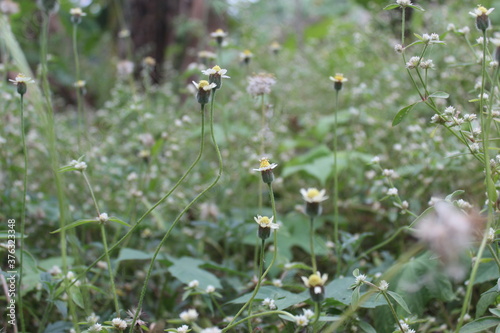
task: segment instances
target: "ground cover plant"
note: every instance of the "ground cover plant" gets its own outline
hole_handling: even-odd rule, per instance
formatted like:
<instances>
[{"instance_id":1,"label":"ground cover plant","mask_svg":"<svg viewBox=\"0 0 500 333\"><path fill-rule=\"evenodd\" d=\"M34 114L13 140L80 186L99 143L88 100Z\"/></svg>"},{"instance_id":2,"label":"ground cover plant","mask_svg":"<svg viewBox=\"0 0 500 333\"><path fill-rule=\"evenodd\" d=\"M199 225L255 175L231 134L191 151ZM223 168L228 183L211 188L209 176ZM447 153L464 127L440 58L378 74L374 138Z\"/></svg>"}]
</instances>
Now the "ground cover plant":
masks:
<instances>
[{"instance_id":1,"label":"ground cover plant","mask_svg":"<svg viewBox=\"0 0 500 333\"><path fill-rule=\"evenodd\" d=\"M500 268L498 231L500 156L498 140L500 116L498 77L500 57L499 14L493 2L469 3L458 1L347 1L341 4L324 1L210 1L205 8L220 18L214 29L201 19L174 17L175 39L158 60L150 55L155 45L137 46L130 3L117 1L0 1L0 94L0 177L1 329L11 332L500 332Z\"/></svg>"}]
</instances>

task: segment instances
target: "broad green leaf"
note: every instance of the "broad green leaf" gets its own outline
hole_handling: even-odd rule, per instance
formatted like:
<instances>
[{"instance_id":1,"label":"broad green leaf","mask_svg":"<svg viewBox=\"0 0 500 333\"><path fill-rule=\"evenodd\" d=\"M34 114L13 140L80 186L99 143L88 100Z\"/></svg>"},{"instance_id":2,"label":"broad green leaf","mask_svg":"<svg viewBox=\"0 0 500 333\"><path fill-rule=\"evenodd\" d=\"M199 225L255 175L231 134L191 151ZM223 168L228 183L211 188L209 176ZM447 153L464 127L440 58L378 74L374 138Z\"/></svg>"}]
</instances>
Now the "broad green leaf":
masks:
<instances>
[{"instance_id":1,"label":"broad green leaf","mask_svg":"<svg viewBox=\"0 0 500 333\"><path fill-rule=\"evenodd\" d=\"M387 291L388 295L396 301L404 310L410 314L411 314L411 312L408 307L406 303L402 297L398 294L395 292L391 291Z\"/></svg>"},{"instance_id":2,"label":"broad green leaf","mask_svg":"<svg viewBox=\"0 0 500 333\"><path fill-rule=\"evenodd\" d=\"M74 228L78 226L90 223L95 223L98 221L95 219L86 219L82 220L78 220L69 224L62 228L60 228L51 232L52 234L60 232L64 230L66 230Z\"/></svg>"},{"instance_id":3,"label":"broad green leaf","mask_svg":"<svg viewBox=\"0 0 500 333\"><path fill-rule=\"evenodd\" d=\"M345 277L343 278L339 278L334 280L325 286L325 298L332 298L344 304L344 305L348 305L352 303L352 289L349 287L355 283L355 277ZM376 298L377 294L373 293L368 299L364 300L359 306L363 308L374 308L380 306L387 305L385 299L381 298ZM364 297L365 292L361 292L359 296Z\"/></svg>"},{"instance_id":4,"label":"broad green leaf","mask_svg":"<svg viewBox=\"0 0 500 333\"><path fill-rule=\"evenodd\" d=\"M211 285L218 289L223 288L218 278L213 274L198 267L206 263L202 260L197 259L190 257L183 257L179 259L169 258L172 261L173 265L168 268L168 271L175 277L183 283L186 284L194 280L199 280L199 288L205 289L209 285Z\"/></svg>"},{"instance_id":5,"label":"broad green leaf","mask_svg":"<svg viewBox=\"0 0 500 333\"><path fill-rule=\"evenodd\" d=\"M494 315L498 317L500 317L500 309L494 308L490 308L489 311Z\"/></svg>"},{"instance_id":6,"label":"broad green leaf","mask_svg":"<svg viewBox=\"0 0 500 333\"><path fill-rule=\"evenodd\" d=\"M500 333L500 324L496 327L495 332L496 333Z\"/></svg>"},{"instance_id":7,"label":"broad green leaf","mask_svg":"<svg viewBox=\"0 0 500 333\"><path fill-rule=\"evenodd\" d=\"M409 113L414 107L415 105L419 103L420 102L416 102L405 107L398 111L398 112L394 118L392 124L393 127L398 125Z\"/></svg>"},{"instance_id":8,"label":"broad green leaf","mask_svg":"<svg viewBox=\"0 0 500 333\"><path fill-rule=\"evenodd\" d=\"M467 324L462 327L459 332L462 333L470 333L483 332L488 329L492 327L496 326L500 324L500 318L494 317L484 317Z\"/></svg>"},{"instance_id":9,"label":"broad green leaf","mask_svg":"<svg viewBox=\"0 0 500 333\"><path fill-rule=\"evenodd\" d=\"M446 99L449 98L449 94L445 92L440 91L436 91L436 92L430 94L429 97L438 98Z\"/></svg>"}]
</instances>

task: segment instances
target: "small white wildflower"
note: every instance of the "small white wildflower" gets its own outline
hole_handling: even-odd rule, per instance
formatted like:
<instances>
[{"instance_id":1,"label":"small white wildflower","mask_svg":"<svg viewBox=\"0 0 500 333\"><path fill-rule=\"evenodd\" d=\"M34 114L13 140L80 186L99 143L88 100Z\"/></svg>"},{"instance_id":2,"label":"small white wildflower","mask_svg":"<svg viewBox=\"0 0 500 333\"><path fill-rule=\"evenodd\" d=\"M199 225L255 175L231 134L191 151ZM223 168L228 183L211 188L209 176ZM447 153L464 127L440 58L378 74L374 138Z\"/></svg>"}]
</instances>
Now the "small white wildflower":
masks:
<instances>
[{"instance_id":1,"label":"small white wildflower","mask_svg":"<svg viewBox=\"0 0 500 333\"><path fill-rule=\"evenodd\" d=\"M378 156L374 156L371 160L372 163L378 163L380 162L380 158Z\"/></svg>"},{"instance_id":2,"label":"small white wildflower","mask_svg":"<svg viewBox=\"0 0 500 333\"><path fill-rule=\"evenodd\" d=\"M189 310L181 312L179 316L185 322L190 322L195 321L198 317L199 316L198 312L194 309L189 309Z\"/></svg>"},{"instance_id":3,"label":"small white wildflower","mask_svg":"<svg viewBox=\"0 0 500 333\"><path fill-rule=\"evenodd\" d=\"M409 204L408 201L404 200L406 201L403 201L401 207L403 210L407 210L409 208Z\"/></svg>"},{"instance_id":4,"label":"small white wildflower","mask_svg":"<svg viewBox=\"0 0 500 333\"><path fill-rule=\"evenodd\" d=\"M212 327L210 328L206 328L200 331L200 333L220 333L223 331L217 327Z\"/></svg>"},{"instance_id":5,"label":"small white wildflower","mask_svg":"<svg viewBox=\"0 0 500 333\"><path fill-rule=\"evenodd\" d=\"M303 314L308 320L314 317L314 311L313 311L310 309L303 309Z\"/></svg>"},{"instance_id":6,"label":"small white wildflower","mask_svg":"<svg viewBox=\"0 0 500 333\"><path fill-rule=\"evenodd\" d=\"M470 148L472 152L478 152L480 149L480 145L478 143L474 143L470 145Z\"/></svg>"},{"instance_id":7,"label":"small white wildflower","mask_svg":"<svg viewBox=\"0 0 500 333\"><path fill-rule=\"evenodd\" d=\"M364 274L360 274L356 277L355 284L356 286L360 286L361 285L365 282L366 282L367 278L368 277Z\"/></svg>"},{"instance_id":8,"label":"small white wildflower","mask_svg":"<svg viewBox=\"0 0 500 333\"><path fill-rule=\"evenodd\" d=\"M198 287L199 285L199 281L197 280L193 280L188 283L188 287L193 289Z\"/></svg>"},{"instance_id":9,"label":"small white wildflower","mask_svg":"<svg viewBox=\"0 0 500 333\"><path fill-rule=\"evenodd\" d=\"M462 209L471 209L472 207L472 205L468 202L462 199L460 199L456 201L457 206Z\"/></svg>"},{"instance_id":10,"label":"small white wildflower","mask_svg":"<svg viewBox=\"0 0 500 333\"><path fill-rule=\"evenodd\" d=\"M269 298L265 298L262 302L263 307L264 306L268 306L269 308L269 309L273 310L277 308L275 304L275 301L273 299Z\"/></svg>"},{"instance_id":11,"label":"small white wildflower","mask_svg":"<svg viewBox=\"0 0 500 333\"><path fill-rule=\"evenodd\" d=\"M79 171L83 171L87 169L87 164L85 162L81 161L82 162L76 162L73 167Z\"/></svg>"},{"instance_id":12,"label":"small white wildflower","mask_svg":"<svg viewBox=\"0 0 500 333\"><path fill-rule=\"evenodd\" d=\"M273 279L272 283L273 283L274 286L278 287L282 287L283 285L282 280L280 279Z\"/></svg>"},{"instance_id":13,"label":"small white wildflower","mask_svg":"<svg viewBox=\"0 0 500 333\"><path fill-rule=\"evenodd\" d=\"M457 30L457 32L464 35L468 35L470 32L470 28L468 26L464 26L463 28Z\"/></svg>"},{"instance_id":14,"label":"small white wildflower","mask_svg":"<svg viewBox=\"0 0 500 333\"><path fill-rule=\"evenodd\" d=\"M472 121L476 119L477 119L477 115L475 114L465 114L463 117L464 120L467 121Z\"/></svg>"},{"instance_id":15,"label":"small white wildflower","mask_svg":"<svg viewBox=\"0 0 500 333\"><path fill-rule=\"evenodd\" d=\"M412 3L410 0L397 0L396 3L402 7L406 7L413 4Z\"/></svg>"},{"instance_id":16,"label":"small white wildflower","mask_svg":"<svg viewBox=\"0 0 500 333\"><path fill-rule=\"evenodd\" d=\"M116 328L120 330L123 330L127 328L127 324L126 321L120 318L116 318L112 319L112 325Z\"/></svg>"},{"instance_id":17,"label":"small white wildflower","mask_svg":"<svg viewBox=\"0 0 500 333\"><path fill-rule=\"evenodd\" d=\"M495 110L491 111L492 118L493 117L500 117L500 111L498 110Z\"/></svg>"},{"instance_id":18,"label":"small white wildflower","mask_svg":"<svg viewBox=\"0 0 500 333\"><path fill-rule=\"evenodd\" d=\"M479 94L478 97L480 99L488 99L489 97L490 96L486 93L481 94L483 95Z\"/></svg>"},{"instance_id":19,"label":"small white wildflower","mask_svg":"<svg viewBox=\"0 0 500 333\"><path fill-rule=\"evenodd\" d=\"M208 285L205 290L207 294L208 292L209 294L215 292L216 288L212 285Z\"/></svg>"},{"instance_id":20,"label":"small white wildflower","mask_svg":"<svg viewBox=\"0 0 500 333\"><path fill-rule=\"evenodd\" d=\"M181 325L183 326L177 328L176 331L176 333L187 333L189 330L189 326L185 325Z\"/></svg>"},{"instance_id":21,"label":"small white wildflower","mask_svg":"<svg viewBox=\"0 0 500 333\"><path fill-rule=\"evenodd\" d=\"M456 111L456 110L453 106L449 106L444 109L444 114L451 115L453 115Z\"/></svg>"},{"instance_id":22,"label":"small white wildflower","mask_svg":"<svg viewBox=\"0 0 500 333\"><path fill-rule=\"evenodd\" d=\"M387 281L383 280L382 280L379 285L379 289L382 291L387 291L389 286L389 283Z\"/></svg>"},{"instance_id":23,"label":"small white wildflower","mask_svg":"<svg viewBox=\"0 0 500 333\"><path fill-rule=\"evenodd\" d=\"M404 50L403 46L400 44L395 44L394 47L394 51L398 53L402 53Z\"/></svg>"},{"instance_id":24,"label":"small white wildflower","mask_svg":"<svg viewBox=\"0 0 500 333\"><path fill-rule=\"evenodd\" d=\"M489 63L489 67L492 69L496 69L497 68L499 64L498 61L494 60L496 61L492 61Z\"/></svg>"},{"instance_id":25,"label":"small white wildflower","mask_svg":"<svg viewBox=\"0 0 500 333\"><path fill-rule=\"evenodd\" d=\"M495 230L492 228L490 228L488 232L487 238L487 242L489 243L492 243L495 239Z\"/></svg>"},{"instance_id":26,"label":"small white wildflower","mask_svg":"<svg viewBox=\"0 0 500 333\"><path fill-rule=\"evenodd\" d=\"M102 331L103 328L101 324L96 323L91 326L90 326L88 330L91 332L98 332Z\"/></svg>"},{"instance_id":27,"label":"small white wildflower","mask_svg":"<svg viewBox=\"0 0 500 333\"><path fill-rule=\"evenodd\" d=\"M104 223L109 221L109 217L107 213L101 213L97 218L97 219L100 223Z\"/></svg>"},{"instance_id":28,"label":"small white wildflower","mask_svg":"<svg viewBox=\"0 0 500 333\"><path fill-rule=\"evenodd\" d=\"M429 60L422 61L419 66L420 68L425 69L433 69L435 67L432 60L431 59L427 59Z\"/></svg>"},{"instance_id":29,"label":"small white wildflower","mask_svg":"<svg viewBox=\"0 0 500 333\"><path fill-rule=\"evenodd\" d=\"M99 321L100 317L95 314L96 313L91 313L91 315L86 318L86 321L89 323L95 324L96 323ZM74 276L71 278L69 277L71 272L74 275L74 273L70 271L69 270L67 277L71 282L73 277L74 279Z\"/></svg>"},{"instance_id":30,"label":"small white wildflower","mask_svg":"<svg viewBox=\"0 0 500 333\"><path fill-rule=\"evenodd\" d=\"M387 191L387 195L392 196L396 196L398 193L398 189L394 187L393 188L389 188Z\"/></svg>"},{"instance_id":31,"label":"small white wildflower","mask_svg":"<svg viewBox=\"0 0 500 333\"><path fill-rule=\"evenodd\" d=\"M303 327L307 326L309 322L308 318L304 315L299 315L295 316L295 321L298 326L302 326Z\"/></svg>"},{"instance_id":32,"label":"small white wildflower","mask_svg":"<svg viewBox=\"0 0 500 333\"><path fill-rule=\"evenodd\" d=\"M455 31L456 29L455 25L453 23L449 23L447 26L447 31Z\"/></svg>"},{"instance_id":33,"label":"small white wildflower","mask_svg":"<svg viewBox=\"0 0 500 333\"><path fill-rule=\"evenodd\" d=\"M412 56L406 64L406 68L410 69L414 69L415 68L419 65L421 58L417 56L414 56L413 58Z\"/></svg>"},{"instance_id":34,"label":"small white wildflower","mask_svg":"<svg viewBox=\"0 0 500 333\"><path fill-rule=\"evenodd\" d=\"M393 169L384 169L382 173L384 175L382 176L388 177L392 177L394 174L395 173Z\"/></svg>"}]
</instances>

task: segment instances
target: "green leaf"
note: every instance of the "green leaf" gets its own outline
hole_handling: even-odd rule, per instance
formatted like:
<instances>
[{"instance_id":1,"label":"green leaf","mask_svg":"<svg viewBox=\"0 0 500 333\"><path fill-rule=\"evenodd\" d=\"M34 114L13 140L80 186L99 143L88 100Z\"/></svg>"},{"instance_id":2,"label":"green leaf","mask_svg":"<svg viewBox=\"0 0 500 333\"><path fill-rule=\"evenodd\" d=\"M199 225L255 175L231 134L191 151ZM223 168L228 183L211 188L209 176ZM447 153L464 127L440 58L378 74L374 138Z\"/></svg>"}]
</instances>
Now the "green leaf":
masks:
<instances>
[{"instance_id":1,"label":"green leaf","mask_svg":"<svg viewBox=\"0 0 500 333\"><path fill-rule=\"evenodd\" d=\"M119 255L117 259L117 263L127 260L148 260L152 258L152 254L137 250L129 248L123 248L122 250L121 248Z\"/></svg>"},{"instance_id":2,"label":"green leaf","mask_svg":"<svg viewBox=\"0 0 500 333\"><path fill-rule=\"evenodd\" d=\"M279 310L285 309L291 306L305 301L310 298L309 291L307 290L301 293L297 294L292 293L281 288L273 286L264 286L260 288L255 297L256 300L262 300L266 298L270 298L274 300L277 307ZM228 302L230 304L242 304L247 302L250 298L253 293L253 290L235 299Z\"/></svg>"},{"instance_id":3,"label":"green leaf","mask_svg":"<svg viewBox=\"0 0 500 333\"><path fill-rule=\"evenodd\" d=\"M393 127L398 125L409 113L414 107L415 105L419 103L420 102L416 102L405 107L398 111L398 112L394 118L392 124Z\"/></svg>"},{"instance_id":4,"label":"green leaf","mask_svg":"<svg viewBox=\"0 0 500 333\"><path fill-rule=\"evenodd\" d=\"M170 258L173 264L173 265L168 268L168 270L172 275L185 284L187 284L194 280L199 280L199 287L204 290L209 284L219 289L223 287L222 286L218 278L213 274L198 267L206 263L202 260L197 259L190 257L183 257L179 259Z\"/></svg>"},{"instance_id":5,"label":"green leaf","mask_svg":"<svg viewBox=\"0 0 500 333\"><path fill-rule=\"evenodd\" d=\"M401 7L397 4L390 4L392 5L387 5L387 6L382 9L384 10L390 10Z\"/></svg>"},{"instance_id":6,"label":"green leaf","mask_svg":"<svg viewBox=\"0 0 500 333\"><path fill-rule=\"evenodd\" d=\"M462 327L459 332L462 333L471 333L482 332L487 329L496 326L500 324L500 318L494 317L484 317L467 324Z\"/></svg>"},{"instance_id":7,"label":"green leaf","mask_svg":"<svg viewBox=\"0 0 500 333\"><path fill-rule=\"evenodd\" d=\"M494 315L498 317L500 317L500 309L494 308L490 308L489 311Z\"/></svg>"},{"instance_id":8,"label":"green leaf","mask_svg":"<svg viewBox=\"0 0 500 333\"><path fill-rule=\"evenodd\" d=\"M334 280L325 286L325 295L327 299L332 298L344 304L344 305L348 305L352 303L352 298L353 292L349 287L355 283L355 277L345 277L343 278L339 278ZM377 294L373 293L369 298L364 300L359 306L363 308L374 308L380 306L387 305L385 299L381 298L376 298ZM363 297L366 293L360 293L360 296Z\"/></svg>"},{"instance_id":9,"label":"green leaf","mask_svg":"<svg viewBox=\"0 0 500 333\"><path fill-rule=\"evenodd\" d=\"M449 98L449 94L445 92L440 91L436 91L436 92L430 94L429 97L438 98L446 99Z\"/></svg>"},{"instance_id":10,"label":"green leaf","mask_svg":"<svg viewBox=\"0 0 500 333\"><path fill-rule=\"evenodd\" d=\"M377 333L375 329L371 325L366 322L360 321L362 322L358 322L358 326L366 333Z\"/></svg>"},{"instance_id":11,"label":"green leaf","mask_svg":"<svg viewBox=\"0 0 500 333\"><path fill-rule=\"evenodd\" d=\"M466 192L463 190L457 190L452 193L446 196L445 200L450 202L454 200L452 199L457 196L461 195Z\"/></svg>"},{"instance_id":12,"label":"green leaf","mask_svg":"<svg viewBox=\"0 0 500 333\"><path fill-rule=\"evenodd\" d=\"M356 309L359 302L361 296L360 293L360 286L359 286L355 288L352 293L351 304L352 308L355 309Z\"/></svg>"},{"instance_id":13,"label":"green leaf","mask_svg":"<svg viewBox=\"0 0 500 333\"><path fill-rule=\"evenodd\" d=\"M475 313L476 318L483 316L486 311L490 305L494 302L499 294L497 291L497 287L495 284L495 286L491 288L487 291L481 294L481 296L476 306L476 315Z\"/></svg>"},{"instance_id":14,"label":"green leaf","mask_svg":"<svg viewBox=\"0 0 500 333\"><path fill-rule=\"evenodd\" d=\"M69 293L71 297L75 304L77 304L80 308L85 309L84 303L83 301L83 297L81 293L80 288L74 285L69 289Z\"/></svg>"},{"instance_id":15,"label":"green leaf","mask_svg":"<svg viewBox=\"0 0 500 333\"><path fill-rule=\"evenodd\" d=\"M408 7L421 11L425 11L422 7L418 5L412 4L413 5L408 5Z\"/></svg>"},{"instance_id":16,"label":"green leaf","mask_svg":"<svg viewBox=\"0 0 500 333\"><path fill-rule=\"evenodd\" d=\"M500 324L496 327L495 332L496 333L500 333Z\"/></svg>"},{"instance_id":17,"label":"green leaf","mask_svg":"<svg viewBox=\"0 0 500 333\"><path fill-rule=\"evenodd\" d=\"M49 233L51 233L52 234L60 232L64 230L66 230L74 228L78 226L90 223L95 223L98 221L95 219L86 219L84 220L78 220L69 224L62 228L60 228Z\"/></svg>"},{"instance_id":18,"label":"green leaf","mask_svg":"<svg viewBox=\"0 0 500 333\"><path fill-rule=\"evenodd\" d=\"M111 221L125 226L130 227L131 227L130 225L123 221L115 217L111 217L110 219L109 217L109 221Z\"/></svg>"},{"instance_id":19,"label":"green leaf","mask_svg":"<svg viewBox=\"0 0 500 333\"><path fill-rule=\"evenodd\" d=\"M407 313L411 314L411 312L408 307L406 303L402 297L398 294L395 292L391 291L387 291L388 295L396 301Z\"/></svg>"}]
</instances>

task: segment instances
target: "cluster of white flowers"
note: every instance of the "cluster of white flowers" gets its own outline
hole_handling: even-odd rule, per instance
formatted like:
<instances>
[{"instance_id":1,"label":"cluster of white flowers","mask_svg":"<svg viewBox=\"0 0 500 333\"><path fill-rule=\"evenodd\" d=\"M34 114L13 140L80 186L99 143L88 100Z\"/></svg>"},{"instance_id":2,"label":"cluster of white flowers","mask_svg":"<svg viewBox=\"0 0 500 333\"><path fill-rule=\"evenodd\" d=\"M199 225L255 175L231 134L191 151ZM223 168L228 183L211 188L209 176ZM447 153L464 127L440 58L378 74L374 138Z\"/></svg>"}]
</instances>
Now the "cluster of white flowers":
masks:
<instances>
[{"instance_id":1,"label":"cluster of white flowers","mask_svg":"<svg viewBox=\"0 0 500 333\"><path fill-rule=\"evenodd\" d=\"M426 33L422 35L422 41L427 44L435 44L440 42L440 40L439 35L435 33L429 34Z\"/></svg>"},{"instance_id":2,"label":"cluster of white flowers","mask_svg":"<svg viewBox=\"0 0 500 333\"><path fill-rule=\"evenodd\" d=\"M394 187L390 188L389 188L386 193L388 193L386 194L390 196L394 196L398 195L398 189Z\"/></svg>"},{"instance_id":3,"label":"cluster of white flowers","mask_svg":"<svg viewBox=\"0 0 500 333\"><path fill-rule=\"evenodd\" d=\"M270 298L266 298L262 301L262 305L265 306L269 307L269 309L273 310L277 308L277 307L274 300Z\"/></svg>"},{"instance_id":4,"label":"cluster of white flowers","mask_svg":"<svg viewBox=\"0 0 500 333\"><path fill-rule=\"evenodd\" d=\"M76 160L72 160L69 165L73 167L79 171L83 171L87 169L87 164L85 162L81 161L80 162Z\"/></svg>"},{"instance_id":5,"label":"cluster of white flowers","mask_svg":"<svg viewBox=\"0 0 500 333\"><path fill-rule=\"evenodd\" d=\"M181 320L182 320L185 322L190 322L195 321L198 317L199 316L198 312L194 309L189 309L189 310L181 312L179 316L180 316Z\"/></svg>"},{"instance_id":6,"label":"cluster of white flowers","mask_svg":"<svg viewBox=\"0 0 500 333\"><path fill-rule=\"evenodd\" d=\"M295 316L295 323L299 326L300 326L304 327L308 325L309 321L309 319L304 315L299 315Z\"/></svg>"},{"instance_id":7,"label":"cluster of white flowers","mask_svg":"<svg viewBox=\"0 0 500 333\"><path fill-rule=\"evenodd\" d=\"M368 277L364 274L358 274L360 275L356 276L355 283L356 286L361 286L365 281L366 283L367 278Z\"/></svg>"},{"instance_id":8,"label":"cluster of white flowers","mask_svg":"<svg viewBox=\"0 0 500 333\"><path fill-rule=\"evenodd\" d=\"M382 291L387 291L389 286L389 283L387 281L383 280L381 281L380 281L379 285L379 289Z\"/></svg>"},{"instance_id":9,"label":"cluster of white flowers","mask_svg":"<svg viewBox=\"0 0 500 333\"><path fill-rule=\"evenodd\" d=\"M112 320L112 325L119 330L125 330L127 328L127 324L126 321L120 318L115 318L113 319Z\"/></svg>"},{"instance_id":10,"label":"cluster of white flowers","mask_svg":"<svg viewBox=\"0 0 500 333\"><path fill-rule=\"evenodd\" d=\"M458 111L452 106L448 106L443 112L442 114L437 114L433 115L431 119L431 123L442 124L448 123L452 126L459 126L467 122L471 122L477 119L477 114L466 114L460 117L460 111Z\"/></svg>"}]
</instances>

